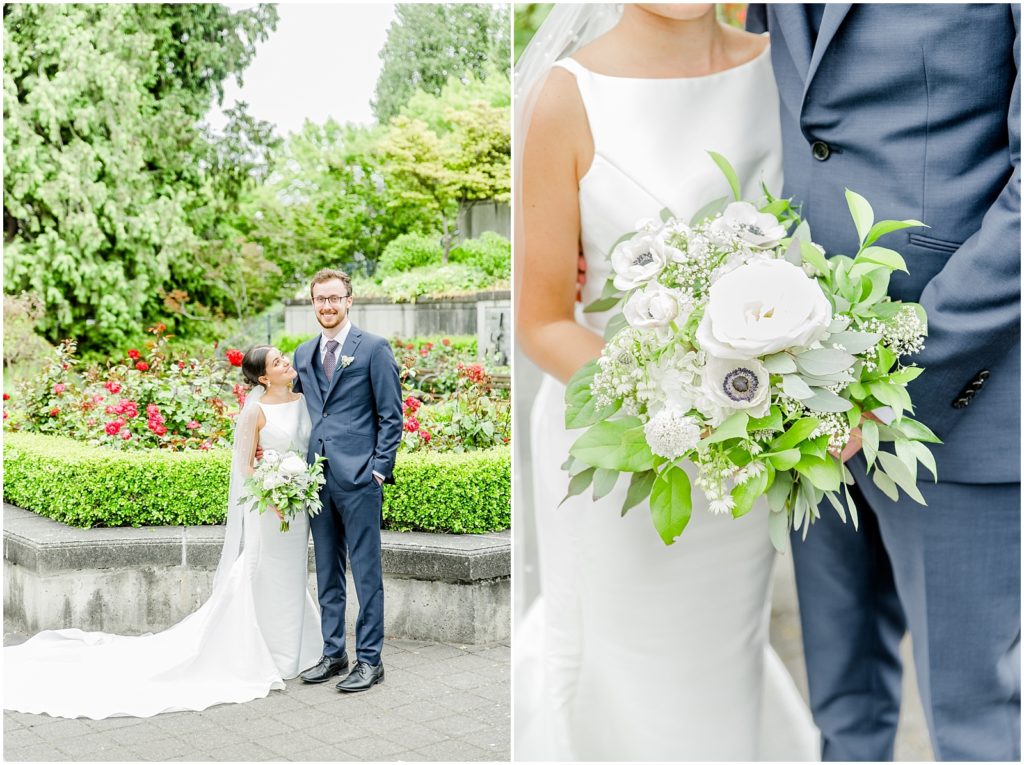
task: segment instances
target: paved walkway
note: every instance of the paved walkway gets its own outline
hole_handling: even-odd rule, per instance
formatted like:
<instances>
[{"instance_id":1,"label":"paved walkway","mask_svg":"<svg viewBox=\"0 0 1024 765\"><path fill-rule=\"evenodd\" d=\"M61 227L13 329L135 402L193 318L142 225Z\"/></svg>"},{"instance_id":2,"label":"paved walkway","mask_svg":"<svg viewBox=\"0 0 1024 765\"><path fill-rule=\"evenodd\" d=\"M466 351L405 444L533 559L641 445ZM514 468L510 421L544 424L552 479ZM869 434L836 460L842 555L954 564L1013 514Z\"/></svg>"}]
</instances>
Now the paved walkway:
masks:
<instances>
[{"instance_id":1,"label":"paved walkway","mask_svg":"<svg viewBox=\"0 0 1024 765\"><path fill-rule=\"evenodd\" d=\"M307 685L298 680L288 681L286 689L249 703L219 705L202 712L167 713L150 718L114 718L96 721L4 712L3 749L4 761L505 761L510 760L510 645L461 646L390 639L382 651L387 680L366 693L347 695L334 691L333 684ZM5 634L5 646L23 642L24 635Z\"/></svg>"}]
</instances>

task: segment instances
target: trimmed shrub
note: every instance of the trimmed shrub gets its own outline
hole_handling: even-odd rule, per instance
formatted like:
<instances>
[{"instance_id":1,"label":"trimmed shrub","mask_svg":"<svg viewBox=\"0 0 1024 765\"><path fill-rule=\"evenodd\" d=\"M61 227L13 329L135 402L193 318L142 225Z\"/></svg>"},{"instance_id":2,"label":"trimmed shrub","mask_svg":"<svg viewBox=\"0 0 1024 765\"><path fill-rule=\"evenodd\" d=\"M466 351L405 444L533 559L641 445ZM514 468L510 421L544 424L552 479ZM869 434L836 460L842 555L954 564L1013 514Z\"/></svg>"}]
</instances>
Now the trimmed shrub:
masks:
<instances>
[{"instance_id":1,"label":"trimmed shrub","mask_svg":"<svg viewBox=\"0 0 1024 765\"><path fill-rule=\"evenodd\" d=\"M482 234L480 238L465 241L449 252L449 262L462 264L480 269L494 279L509 279L511 272L511 242L499 234L489 231Z\"/></svg>"},{"instance_id":2,"label":"trimmed shrub","mask_svg":"<svg viewBox=\"0 0 1024 765\"><path fill-rule=\"evenodd\" d=\"M381 281L380 290L396 302L415 302L420 296L445 297L496 288L495 279L477 267L463 264L450 263L446 265L420 268L387 276Z\"/></svg>"},{"instance_id":3,"label":"trimmed shrub","mask_svg":"<svg viewBox=\"0 0 1024 765\"><path fill-rule=\"evenodd\" d=\"M414 268L433 265L439 265L442 261L443 250L437 237L414 233L407 233L398 236L386 245L379 259L376 274L378 278L404 272Z\"/></svg>"},{"instance_id":4,"label":"trimmed shrub","mask_svg":"<svg viewBox=\"0 0 1024 765\"><path fill-rule=\"evenodd\" d=\"M458 454L421 452L399 455L395 470L396 485L385 487L384 517L385 527L394 530L463 533L482 533L510 528L511 492L511 455L508 447L497 447L492 449Z\"/></svg>"},{"instance_id":5,"label":"trimmed shrub","mask_svg":"<svg viewBox=\"0 0 1024 765\"><path fill-rule=\"evenodd\" d=\"M205 452L171 452L163 450L123 452L92 446L63 437L8 432L4 440L4 501L69 525L81 527L215 524L224 522L230 473L230 450L222 449ZM384 527L402 531L413 530L456 533L482 533L510 528L511 450L505 447L463 454L401 454L395 469L397 485L384 487Z\"/></svg>"}]
</instances>

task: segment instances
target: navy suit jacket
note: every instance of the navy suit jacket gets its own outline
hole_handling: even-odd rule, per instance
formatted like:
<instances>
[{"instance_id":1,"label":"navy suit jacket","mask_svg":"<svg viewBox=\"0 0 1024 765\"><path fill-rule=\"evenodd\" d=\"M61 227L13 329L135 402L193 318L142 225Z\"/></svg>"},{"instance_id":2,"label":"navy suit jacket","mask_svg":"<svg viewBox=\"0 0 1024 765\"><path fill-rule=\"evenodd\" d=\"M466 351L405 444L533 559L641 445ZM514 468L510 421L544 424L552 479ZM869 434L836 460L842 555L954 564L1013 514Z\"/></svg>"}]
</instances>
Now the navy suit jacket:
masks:
<instances>
[{"instance_id":1,"label":"navy suit jacket","mask_svg":"<svg viewBox=\"0 0 1024 765\"><path fill-rule=\"evenodd\" d=\"M941 480L966 483L1012 483L1020 480L1020 5L870 4L826 4L815 39L803 4L750 5L747 28L771 34L773 66L779 90L784 153L785 195L801 205L813 238L831 253L855 254L859 242L844 199L844 187L866 196L879 219L917 219L931 226L889 233L878 243L904 254L910 274L893 274L890 293L894 298L920 302L929 314L929 333L924 351L910 359L927 370L910 387L917 417L946 442L933 447Z\"/></svg>"},{"instance_id":2,"label":"navy suit jacket","mask_svg":"<svg viewBox=\"0 0 1024 765\"><path fill-rule=\"evenodd\" d=\"M327 457L329 470L342 489L356 489L370 484L374 470L384 476L387 483L394 483L393 472L396 452L401 441L403 421L402 398L398 367L389 343L383 338L361 330L353 325L339 355L339 363L328 386L323 372L319 350L320 334L296 348L294 363L298 376L293 385L294 391L303 393L312 422L312 429L307 458L311 463L317 454ZM354 357L352 363L342 368L340 356Z\"/></svg>"}]
</instances>

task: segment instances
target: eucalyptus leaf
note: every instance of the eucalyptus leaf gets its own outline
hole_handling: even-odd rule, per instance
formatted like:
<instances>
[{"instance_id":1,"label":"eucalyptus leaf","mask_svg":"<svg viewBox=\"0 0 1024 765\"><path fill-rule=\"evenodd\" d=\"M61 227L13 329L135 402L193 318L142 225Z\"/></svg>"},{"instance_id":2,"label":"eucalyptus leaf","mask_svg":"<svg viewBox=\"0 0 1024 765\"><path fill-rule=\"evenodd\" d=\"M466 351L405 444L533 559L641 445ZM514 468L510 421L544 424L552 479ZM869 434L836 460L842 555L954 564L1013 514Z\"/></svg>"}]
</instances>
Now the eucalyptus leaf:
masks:
<instances>
[{"instance_id":1,"label":"eucalyptus leaf","mask_svg":"<svg viewBox=\"0 0 1024 765\"><path fill-rule=\"evenodd\" d=\"M829 491L824 494L825 497L834 508L844 524L847 522L846 512L836 493Z\"/></svg>"},{"instance_id":2,"label":"eucalyptus leaf","mask_svg":"<svg viewBox=\"0 0 1024 765\"><path fill-rule=\"evenodd\" d=\"M568 493L559 504L559 507L572 497L581 494L591 483L595 472L595 468L589 468L572 477L569 482Z\"/></svg>"},{"instance_id":3,"label":"eucalyptus leaf","mask_svg":"<svg viewBox=\"0 0 1024 765\"><path fill-rule=\"evenodd\" d=\"M872 308L872 312L874 316L883 319L887 319L891 318L901 311L903 307L903 303L899 302L894 302L890 300L877 302Z\"/></svg>"},{"instance_id":4,"label":"eucalyptus leaf","mask_svg":"<svg viewBox=\"0 0 1024 765\"><path fill-rule=\"evenodd\" d=\"M623 292L614 286L614 276L607 279L600 295L601 298L607 298L616 296L621 297L623 296Z\"/></svg>"},{"instance_id":5,"label":"eucalyptus leaf","mask_svg":"<svg viewBox=\"0 0 1024 765\"><path fill-rule=\"evenodd\" d=\"M824 388L815 388L811 397L803 399L801 403L809 409L813 411L822 412L844 412L853 407L852 402Z\"/></svg>"},{"instance_id":6,"label":"eucalyptus leaf","mask_svg":"<svg viewBox=\"0 0 1024 765\"><path fill-rule=\"evenodd\" d=\"M828 342L834 345L842 345L846 352L853 354L859 354L875 346L881 338L881 333L874 333L854 331L844 331L832 334L828 339Z\"/></svg>"},{"instance_id":7,"label":"eucalyptus leaf","mask_svg":"<svg viewBox=\"0 0 1024 765\"><path fill-rule=\"evenodd\" d=\"M606 325L603 336L606 342L610 341L617 333L628 326L628 323L623 313L618 313L613 316Z\"/></svg>"},{"instance_id":8,"label":"eucalyptus leaf","mask_svg":"<svg viewBox=\"0 0 1024 765\"><path fill-rule=\"evenodd\" d=\"M859 518L857 509L848 487L845 483L843 487L848 510L855 530L858 530L859 526Z\"/></svg>"},{"instance_id":9,"label":"eucalyptus leaf","mask_svg":"<svg viewBox=\"0 0 1024 765\"><path fill-rule=\"evenodd\" d=\"M766 492L766 497L769 507L773 514L781 513L785 516L785 508L793 483L793 478L788 472L777 472L773 483L768 488Z\"/></svg>"},{"instance_id":10,"label":"eucalyptus leaf","mask_svg":"<svg viewBox=\"0 0 1024 765\"><path fill-rule=\"evenodd\" d=\"M866 199L862 196L846 188L845 193L846 199L857 231L859 244L863 247L866 239L874 223L874 216L872 208Z\"/></svg>"},{"instance_id":11,"label":"eucalyptus leaf","mask_svg":"<svg viewBox=\"0 0 1024 765\"><path fill-rule=\"evenodd\" d=\"M646 441L641 420L636 417L626 417L620 419L606 420L593 425L579 437L569 450L571 454L591 465L626 472L637 472L652 469L655 465L655 458Z\"/></svg>"},{"instance_id":12,"label":"eucalyptus leaf","mask_svg":"<svg viewBox=\"0 0 1024 765\"><path fill-rule=\"evenodd\" d=\"M802 258L800 242L797 238L792 238L789 245L786 249L784 255L784 259L793 265L800 267L803 261Z\"/></svg>"},{"instance_id":13,"label":"eucalyptus leaf","mask_svg":"<svg viewBox=\"0 0 1024 765\"><path fill-rule=\"evenodd\" d=\"M872 466L878 453L879 443L879 434L878 427L875 421L870 419L865 419L861 424L862 447L866 458L868 467Z\"/></svg>"},{"instance_id":14,"label":"eucalyptus leaf","mask_svg":"<svg viewBox=\"0 0 1024 765\"><path fill-rule=\"evenodd\" d=\"M665 223L672 219L674 216L672 212L668 207L663 207L659 214L662 223Z\"/></svg>"},{"instance_id":15,"label":"eucalyptus leaf","mask_svg":"<svg viewBox=\"0 0 1024 765\"><path fill-rule=\"evenodd\" d=\"M864 240L863 244L864 248L870 246L882 236L891 232L911 227L922 227L929 228L924 223L914 220L907 220L899 221L885 220L877 222L873 225Z\"/></svg>"},{"instance_id":16,"label":"eucalyptus leaf","mask_svg":"<svg viewBox=\"0 0 1024 765\"><path fill-rule=\"evenodd\" d=\"M653 522L664 543L669 546L682 533L690 519L691 511L691 490L689 478L684 470L678 467L671 466L656 478L653 484L649 503Z\"/></svg>"},{"instance_id":17,"label":"eucalyptus leaf","mask_svg":"<svg viewBox=\"0 0 1024 765\"><path fill-rule=\"evenodd\" d=\"M593 482L593 500L596 502L608 494L614 487L620 475L619 471L604 468L600 468L595 471Z\"/></svg>"},{"instance_id":18,"label":"eucalyptus leaf","mask_svg":"<svg viewBox=\"0 0 1024 765\"><path fill-rule=\"evenodd\" d=\"M797 372L797 367L791 355L785 352L781 352L764 357L762 362L769 373L782 374Z\"/></svg>"},{"instance_id":19,"label":"eucalyptus leaf","mask_svg":"<svg viewBox=\"0 0 1024 765\"><path fill-rule=\"evenodd\" d=\"M799 531L806 516L808 503L805 495L803 491L802 484L798 483L798 490L794 499L793 508L793 527L794 531Z\"/></svg>"},{"instance_id":20,"label":"eucalyptus leaf","mask_svg":"<svg viewBox=\"0 0 1024 765\"><path fill-rule=\"evenodd\" d=\"M786 512L773 512L769 514L768 528L770 541L777 552L783 554L786 552L786 546L789 524Z\"/></svg>"},{"instance_id":21,"label":"eucalyptus leaf","mask_svg":"<svg viewBox=\"0 0 1024 765\"><path fill-rule=\"evenodd\" d=\"M738 177L730 162L722 155L713 151L708 151L708 153L716 164L724 174L729 185L735 200L741 200L741 189Z\"/></svg>"},{"instance_id":22,"label":"eucalyptus leaf","mask_svg":"<svg viewBox=\"0 0 1024 765\"><path fill-rule=\"evenodd\" d=\"M792 374L787 374L783 376L783 389L786 394L791 397L800 400L806 399L811 397L815 394L810 388L798 375Z\"/></svg>"},{"instance_id":23,"label":"eucalyptus leaf","mask_svg":"<svg viewBox=\"0 0 1024 765\"><path fill-rule=\"evenodd\" d=\"M821 348L804 351L794 357L795 362L801 371L811 375L828 375L846 371L852 366L855 360L851 354L834 348Z\"/></svg>"},{"instance_id":24,"label":"eucalyptus leaf","mask_svg":"<svg viewBox=\"0 0 1024 765\"><path fill-rule=\"evenodd\" d=\"M829 326L828 332L834 335L835 334L845 331L849 327L850 321L849 317L842 315L836 315L833 319Z\"/></svg>"},{"instance_id":25,"label":"eucalyptus leaf","mask_svg":"<svg viewBox=\"0 0 1024 765\"><path fill-rule=\"evenodd\" d=\"M875 484L888 498L894 502L898 502L899 496L897 487L895 483L890 477L880 470L877 469L872 472L872 479Z\"/></svg>"},{"instance_id":26,"label":"eucalyptus leaf","mask_svg":"<svg viewBox=\"0 0 1024 765\"><path fill-rule=\"evenodd\" d=\"M621 511L623 517L628 511L648 498L651 492L657 474L653 469L641 472L633 473Z\"/></svg>"},{"instance_id":27,"label":"eucalyptus leaf","mask_svg":"<svg viewBox=\"0 0 1024 765\"><path fill-rule=\"evenodd\" d=\"M619 304L622 299L622 297L607 297L599 298L589 304L583 309L584 313L598 313L610 310Z\"/></svg>"}]
</instances>

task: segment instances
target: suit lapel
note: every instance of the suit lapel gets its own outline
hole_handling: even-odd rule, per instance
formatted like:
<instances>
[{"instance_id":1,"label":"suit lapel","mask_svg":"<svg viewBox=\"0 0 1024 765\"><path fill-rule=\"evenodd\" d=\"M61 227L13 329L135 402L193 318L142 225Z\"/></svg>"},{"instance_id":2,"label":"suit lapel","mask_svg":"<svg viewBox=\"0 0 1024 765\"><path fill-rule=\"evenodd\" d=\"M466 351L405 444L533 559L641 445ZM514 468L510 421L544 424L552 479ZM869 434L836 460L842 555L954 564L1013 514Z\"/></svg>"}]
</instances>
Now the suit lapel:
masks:
<instances>
[{"instance_id":1,"label":"suit lapel","mask_svg":"<svg viewBox=\"0 0 1024 765\"><path fill-rule=\"evenodd\" d=\"M805 79L803 98L801 103L805 102L812 81L818 69L828 47L851 8L853 4L837 3L828 3L824 10L819 31ZM809 39L809 33L805 39Z\"/></svg>"},{"instance_id":2,"label":"suit lapel","mask_svg":"<svg viewBox=\"0 0 1024 765\"><path fill-rule=\"evenodd\" d=\"M296 352L296 366L300 373L306 372L305 378L302 382L303 391L313 403L315 408L323 408L323 398L315 367L317 360L320 336L318 335L311 340L299 347Z\"/></svg>"},{"instance_id":3,"label":"suit lapel","mask_svg":"<svg viewBox=\"0 0 1024 765\"><path fill-rule=\"evenodd\" d=\"M340 379L344 373L345 369L342 363L342 357L347 356L354 357L356 349L361 341L362 333L355 325L352 325L345 342L340 351L336 368L324 400L324 406L338 384Z\"/></svg>"},{"instance_id":4,"label":"suit lapel","mask_svg":"<svg viewBox=\"0 0 1024 765\"><path fill-rule=\"evenodd\" d=\"M786 46L794 63L795 68L805 83L812 56L811 31L803 4L784 3L769 7L773 10L778 32L784 37Z\"/></svg>"}]
</instances>

